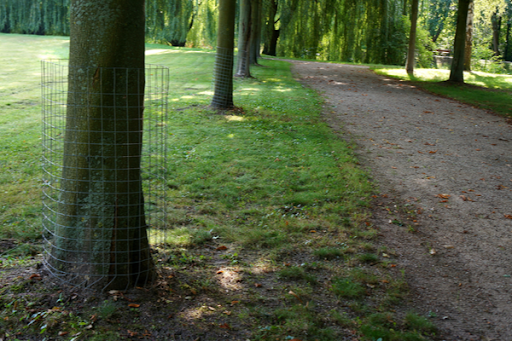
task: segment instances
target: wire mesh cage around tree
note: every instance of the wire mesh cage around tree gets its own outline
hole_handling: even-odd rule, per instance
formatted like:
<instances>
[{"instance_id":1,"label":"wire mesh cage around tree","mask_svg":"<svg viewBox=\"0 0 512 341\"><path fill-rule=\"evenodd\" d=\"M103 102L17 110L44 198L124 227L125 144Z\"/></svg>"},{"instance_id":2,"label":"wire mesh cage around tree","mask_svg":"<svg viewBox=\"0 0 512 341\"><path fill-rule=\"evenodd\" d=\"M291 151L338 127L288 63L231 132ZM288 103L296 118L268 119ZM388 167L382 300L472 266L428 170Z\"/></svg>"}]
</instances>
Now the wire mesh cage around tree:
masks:
<instances>
[{"instance_id":1,"label":"wire mesh cage around tree","mask_svg":"<svg viewBox=\"0 0 512 341\"><path fill-rule=\"evenodd\" d=\"M43 210L44 264L53 275L70 284L85 287L119 288L145 284L154 275L154 263L150 246L157 244L165 237L166 223L166 186L167 110L169 71L166 67L149 65L145 69L69 67L67 61L43 61L42 66L43 156Z\"/></svg>"},{"instance_id":2,"label":"wire mesh cage around tree","mask_svg":"<svg viewBox=\"0 0 512 341\"><path fill-rule=\"evenodd\" d=\"M228 107L233 105L233 67L235 59L232 49L217 47L214 68L214 76L213 81L214 95L211 104L214 107Z\"/></svg>"}]
</instances>

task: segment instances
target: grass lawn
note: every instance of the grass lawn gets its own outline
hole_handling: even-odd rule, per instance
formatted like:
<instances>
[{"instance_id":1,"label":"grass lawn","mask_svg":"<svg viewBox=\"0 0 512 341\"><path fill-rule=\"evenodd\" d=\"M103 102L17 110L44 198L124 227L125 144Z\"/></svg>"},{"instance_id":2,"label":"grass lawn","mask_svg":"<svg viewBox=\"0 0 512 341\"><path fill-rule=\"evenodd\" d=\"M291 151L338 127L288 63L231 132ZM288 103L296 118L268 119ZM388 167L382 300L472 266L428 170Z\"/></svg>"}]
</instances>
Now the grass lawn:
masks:
<instances>
[{"instance_id":1,"label":"grass lawn","mask_svg":"<svg viewBox=\"0 0 512 341\"><path fill-rule=\"evenodd\" d=\"M494 74L482 72L464 72L465 84L450 84L445 82L449 77L450 70L426 69L416 69L413 77L408 76L404 68L400 68L374 67L373 69L376 73L404 80L411 81L430 92L451 98L485 109L495 112L507 117L512 117L512 75L508 75Z\"/></svg>"},{"instance_id":2,"label":"grass lawn","mask_svg":"<svg viewBox=\"0 0 512 341\"><path fill-rule=\"evenodd\" d=\"M171 70L169 128L170 146L168 164L169 229L165 257L158 257L159 281L150 289L139 288L125 293L89 293L56 285L41 269L41 223L40 58L66 58L68 46L67 38L0 34L0 51L7 51L0 58L0 194L0 339L118 340L123 339L166 340L181 335L179 339L224 340L340 340L347 336L371 340L422 340L436 332L428 318L399 310L400 300L407 295L407 286L393 262L394 251L374 246L379 231L368 222L368 211L374 190L368 175L359 168L351 146L332 133L320 117L322 101L317 94L294 81L287 62L262 60L263 67L252 68L254 79L235 80L234 101L242 109L221 115L206 108L212 96L213 52L206 50L147 45L147 63L167 65Z\"/></svg>"}]
</instances>

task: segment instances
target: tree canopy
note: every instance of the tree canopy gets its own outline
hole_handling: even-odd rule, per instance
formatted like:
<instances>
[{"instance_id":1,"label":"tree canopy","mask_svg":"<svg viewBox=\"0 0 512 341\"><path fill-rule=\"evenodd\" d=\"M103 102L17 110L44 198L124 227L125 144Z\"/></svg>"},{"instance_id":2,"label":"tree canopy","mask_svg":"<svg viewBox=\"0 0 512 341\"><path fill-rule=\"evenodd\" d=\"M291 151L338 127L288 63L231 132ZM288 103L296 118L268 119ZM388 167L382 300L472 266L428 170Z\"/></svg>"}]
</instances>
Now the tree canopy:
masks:
<instances>
[{"instance_id":1,"label":"tree canopy","mask_svg":"<svg viewBox=\"0 0 512 341\"><path fill-rule=\"evenodd\" d=\"M410 28L411 0L261 0L261 9L259 17L258 42L265 47L264 52L274 55L322 60L332 60L405 65ZM217 33L219 0L146 0L146 41L181 46L215 48L217 40ZM0 6L0 32L59 35L69 35L69 0L50 0L40 1L18 0L4 0ZM474 0L474 8L472 57L475 62L481 59L512 60L512 52L510 35L512 22L512 0ZM457 13L457 0L421 0L419 6L416 50L419 66L431 66L433 54L440 50L453 50ZM240 0L236 2L236 13L239 13ZM240 31L236 27L235 34Z\"/></svg>"}]
</instances>

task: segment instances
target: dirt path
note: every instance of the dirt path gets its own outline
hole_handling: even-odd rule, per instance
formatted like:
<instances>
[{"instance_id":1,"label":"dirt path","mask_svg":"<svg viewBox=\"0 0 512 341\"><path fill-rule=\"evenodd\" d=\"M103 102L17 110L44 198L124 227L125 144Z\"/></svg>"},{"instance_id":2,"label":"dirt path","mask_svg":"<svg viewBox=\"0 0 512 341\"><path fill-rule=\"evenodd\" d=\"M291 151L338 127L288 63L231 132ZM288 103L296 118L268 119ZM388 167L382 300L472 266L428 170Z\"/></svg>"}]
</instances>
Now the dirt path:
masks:
<instances>
[{"instance_id":1,"label":"dirt path","mask_svg":"<svg viewBox=\"0 0 512 341\"><path fill-rule=\"evenodd\" d=\"M406 83L376 75L364 67L308 62L294 62L293 72L302 83L319 91L326 98L325 120L347 139L357 143L359 159L370 171L382 194L375 202L374 223L379 227L383 237L383 243L394 249L399 256L398 267L404 269L412 294L408 306L424 314L434 316L446 340L512 340L512 156L510 152L512 144L512 129L505 119L476 108L426 93ZM404 210L412 211L415 216L407 220ZM418 232L410 232L410 226Z\"/></svg>"}]
</instances>

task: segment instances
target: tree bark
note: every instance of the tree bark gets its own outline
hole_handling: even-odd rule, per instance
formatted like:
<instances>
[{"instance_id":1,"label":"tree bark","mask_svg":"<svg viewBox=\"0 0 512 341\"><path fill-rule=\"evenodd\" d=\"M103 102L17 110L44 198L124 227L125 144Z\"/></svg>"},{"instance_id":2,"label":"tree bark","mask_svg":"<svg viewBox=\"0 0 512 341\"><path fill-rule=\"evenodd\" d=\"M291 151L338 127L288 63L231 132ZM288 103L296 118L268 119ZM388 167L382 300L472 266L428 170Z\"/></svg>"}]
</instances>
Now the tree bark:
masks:
<instances>
[{"instance_id":1,"label":"tree bark","mask_svg":"<svg viewBox=\"0 0 512 341\"><path fill-rule=\"evenodd\" d=\"M250 67L251 29L252 29L251 20L252 7L251 0L241 0L240 5L239 24L238 47L238 59L236 72L235 76L238 77L247 78L251 77L250 71Z\"/></svg>"},{"instance_id":2,"label":"tree bark","mask_svg":"<svg viewBox=\"0 0 512 341\"><path fill-rule=\"evenodd\" d=\"M500 55L499 44L499 40L501 28L501 16L498 16L498 13L494 12L492 16L492 29L493 33L492 38L492 48L494 52L494 56L498 56Z\"/></svg>"},{"instance_id":3,"label":"tree bark","mask_svg":"<svg viewBox=\"0 0 512 341\"><path fill-rule=\"evenodd\" d=\"M454 51L449 81L461 83L465 82L464 81L464 59L466 35L467 20L470 0L458 0L458 10L456 32L454 40Z\"/></svg>"},{"instance_id":4,"label":"tree bark","mask_svg":"<svg viewBox=\"0 0 512 341\"><path fill-rule=\"evenodd\" d=\"M504 60L507 61L512 61L512 57L510 54L510 43L511 45L510 37L511 27L512 25L511 20L510 18L507 22L506 35L506 39L504 56Z\"/></svg>"},{"instance_id":5,"label":"tree bark","mask_svg":"<svg viewBox=\"0 0 512 341\"><path fill-rule=\"evenodd\" d=\"M250 56L250 65L258 65L258 59L260 56L260 47L261 25L261 7L262 5L261 0L251 0L251 15L250 44L250 48L249 52Z\"/></svg>"},{"instance_id":6,"label":"tree bark","mask_svg":"<svg viewBox=\"0 0 512 341\"><path fill-rule=\"evenodd\" d=\"M465 51L464 58L464 71L471 71L471 66L472 44L473 28L474 6L474 0L470 0L468 8L466 35Z\"/></svg>"},{"instance_id":7,"label":"tree bark","mask_svg":"<svg viewBox=\"0 0 512 341\"><path fill-rule=\"evenodd\" d=\"M234 107L233 100L233 62L234 40L235 20L236 0L219 0L219 14L217 40L217 49L215 61L214 84L214 95L210 106L215 109L229 109Z\"/></svg>"},{"instance_id":8,"label":"tree bark","mask_svg":"<svg viewBox=\"0 0 512 341\"><path fill-rule=\"evenodd\" d=\"M280 30L276 30L275 26L277 22L275 18L278 10L278 4L277 0L271 0L269 6L268 21L266 25L266 40L264 44L263 54L274 56L276 56L276 50L278 38L279 38Z\"/></svg>"},{"instance_id":9,"label":"tree bark","mask_svg":"<svg viewBox=\"0 0 512 341\"><path fill-rule=\"evenodd\" d=\"M408 54L406 68L407 73L411 76L414 74L415 59L417 23L418 15L419 0L412 0L411 17L411 26L410 33L408 50Z\"/></svg>"},{"instance_id":10,"label":"tree bark","mask_svg":"<svg viewBox=\"0 0 512 341\"><path fill-rule=\"evenodd\" d=\"M144 95L144 0L72 0L70 11L70 47L68 95L61 192L55 241L51 264L58 271L75 274L84 285L91 285L95 280L100 286L112 289L123 289L136 285L143 285L154 278L153 265L147 237L140 169L142 141L142 126Z\"/></svg>"}]
</instances>

